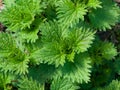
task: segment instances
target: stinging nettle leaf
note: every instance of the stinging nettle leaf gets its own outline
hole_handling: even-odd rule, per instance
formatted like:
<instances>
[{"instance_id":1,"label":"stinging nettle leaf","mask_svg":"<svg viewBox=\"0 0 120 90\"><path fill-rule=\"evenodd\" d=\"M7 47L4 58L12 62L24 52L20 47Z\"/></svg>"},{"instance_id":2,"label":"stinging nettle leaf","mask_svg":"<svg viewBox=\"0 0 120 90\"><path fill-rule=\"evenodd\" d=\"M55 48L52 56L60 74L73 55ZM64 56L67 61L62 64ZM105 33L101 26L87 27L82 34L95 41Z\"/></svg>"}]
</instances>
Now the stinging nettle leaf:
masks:
<instances>
[{"instance_id":1,"label":"stinging nettle leaf","mask_svg":"<svg viewBox=\"0 0 120 90\"><path fill-rule=\"evenodd\" d=\"M108 0L102 0L102 5L101 3L102 8L100 8L92 10L91 11L88 15L90 20L90 22L94 29L95 28L100 30L104 30L105 31L107 29L111 29L111 26L115 25L118 21L119 16L119 12L117 11L119 11L119 7L114 3L112 2L114 1L109 1L109 2L108 4Z\"/></svg>"},{"instance_id":2,"label":"stinging nettle leaf","mask_svg":"<svg viewBox=\"0 0 120 90\"><path fill-rule=\"evenodd\" d=\"M19 82L18 86L19 86L18 90L44 90L44 87L36 81L34 80L30 77L31 78L23 77L19 80Z\"/></svg>"},{"instance_id":3,"label":"stinging nettle leaf","mask_svg":"<svg viewBox=\"0 0 120 90\"><path fill-rule=\"evenodd\" d=\"M74 3L70 0L62 0L58 1L58 4L56 4L57 9L56 7L57 15L57 16L59 20L58 19L59 25L60 23L62 27L63 25L63 29L65 27L70 27L68 26L72 27L76 24L81 20L84 20L84 15L86 15L87 9L84 8L86 8L83 4L77 3L76 4Z\"/></svg>"},{"instance_id":4,"label":"stinging nettle leaf","mask_svg":"<svg viewBox=\"0 0 120 90\"><path fill-rule=\"evenodd\" d=\"M86 82L86 84L89 80L90 82L90 74L91 70L90 72L91 64L90 66L91 59L86 55L88 54L82 53L83 54L76 55L74 59L74 62L66 62L63 67L60 67L58 73L61 77L62 74L63 78L67 78L69 80L74 83L75 82L81 83Z\"/></svg>"},{"instance_id":5,"label":"stinging nettle leaf","mask_svg":"<svg viewBox=\"0 0 120 90\"><path fill-rule=\"evenodd\" d=\"M51 87L50 85L51 90L75 90L79 89L79 87L71 82L71 81L66 78L59 77L55 77L52 82Z\"/></svg>"},{"instance_id":6,"label":"stinging nettle leaf","mask_svg":"<svg viewBox=\"0 0 120 90\"><path fill-rule=\"evenodd\" d=\"M7 7L3 10L2 11L0 14L0 22L1 22L5 25L6 25L8 30L15 31L21 30L26 28L30 26L31 23L32 25L32 21L33 22L36 15L42 12L42 8L41 10L42 6L43 8L42 3L40 6L40 2L42 1L38 0L26 0L28 1L24 0L20 0L16 1L13 5L9 5L9 7Z\"/></svg>"},{"instance_id":7,"label":"stinging nettle leaf","mask_svg":"<svg viewBox=\"0 0 120 90\"><path fill-rule=\"evenodd\" d=\"M79 28L73 28L72 30L70 29L66 29L65 33L61 28L61 27L57 25L57 23L54 23L56 24L50 22L51 23L48 23L44 24L42 28L41 29L41 34L42 34L41 38L43 43L43 47L38 50L37 49L34 53L33 51L32 57L42 63L46 63L53 64L57 67L60 65L62 65L63 66L66 61L66 60L74 62L74 58L76 52L77 53L88 51L86 50L91 46L92 42L92 41L94 38L94 32L89 30L81 29L83 28L77 29ZM43 27L46 26L45 28Z\"/></svg>"}]
</instances>

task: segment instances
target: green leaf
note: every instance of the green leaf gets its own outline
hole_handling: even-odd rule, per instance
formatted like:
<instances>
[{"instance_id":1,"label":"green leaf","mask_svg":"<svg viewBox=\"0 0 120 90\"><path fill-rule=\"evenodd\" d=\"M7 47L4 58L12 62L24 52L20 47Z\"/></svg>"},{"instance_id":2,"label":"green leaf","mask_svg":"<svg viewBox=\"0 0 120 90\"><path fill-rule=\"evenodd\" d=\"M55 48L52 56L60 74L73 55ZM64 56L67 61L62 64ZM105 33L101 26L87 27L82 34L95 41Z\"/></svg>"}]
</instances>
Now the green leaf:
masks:
<instances>
[{"instance_id":1,"label":"green leaf","mask_svg":"<svg viewBox=\"0 0 120 90\"><path fill-rule=\"evenodd\" d=\"M20 38L21 38L27 42L28 44L28 42L35 43L35 41L39 38L38 35L39 37L40 26L43 22L40 17L36 16L34 20L30 26L31 27L23 29L21 32L18 32Z\"/></svg>"},{"instance_id":2,"label":"green leaf","mask_svg":"<svg viewBox=\"0 0 120 90\"><path fill-rule=\"evenodd\" d=\"M56 70L55 66L46 64L39 64L41 65L33 66L29 67L29 71L28 76L33 78L35 80L39 81L39 83L44 83L48 80L52 79L55 75Z\"/></svg>"},{"instance_id":3,"label":"green leaf","mask_svg":"<svg viewBox=\"0 0 120 90\"><path fill-rule=\"evenodd\" d=\"M103 42L101 46L102 46L101 49L102 54L103 58L107 59L108 60L114 59L117 54L117 50L113 43L107 42Z\"/></svg>"},{"instance_id":4,"label":"green leaf","mask_svg":"<svg viewBox=\"0 0 120 90\"><path fill-rule=\"evenodd\" d=\"M1 64L0 67L1 71L6 73L9 72L16 74L20 74L19 75L28 73L28 67L29 59L25 58L23 59L25 60L17 62L13 61L11 61L8 59L0 59Z\"/></svg>"},{"instance_id":5,"label":"green leaf","mask_svg":"<svg viewBox=\"0 0 120 90\"><path fill-rule=\"evenodd\" d=\"M15 5L15 1L17 0L10 0L12 1L7 0L3 0L3 2L6 8L7 7L11 7L14 3Z\"/></svg>"},{"instance_id":6,"label":"green leaf","mask_svg":"<svg viewBox=\"0 0 120 90\"><path fill-rule=\"evenodd\" d=\"M94 32L92 31L80 28L74 28L63 30L61 28L56 21L52 22L48 22L42 25L41 26L41 31L42 37L41 35L41 40L43 44L43 47L38 50L37 50L34 52L33 52L31 57L37 60L42 63L54 64L57 68L60 64L61 65L63 66L66 61L66 59L73 62L74 61L74 57L75 53L78 53L87 51L87 49L91 46L92 42L92 41L94 38ZM47 27L44 27L45 26Z\"/></svg>"},{"instance_id":7,"label":"green leaf","mask_svg":"<svg viewBox=\"0 0 120 90\"><path fill-rule=\"evenodd\" d=\"M82 54L76 55L74 59L74 62L66 62L63 67L60 67L58 73L58 74L64 76L62 77L66 78L72 82L76 82L81 83L86 82L86 84L89 80L90 82L90 71L91 73L90 68L91 68L90 64L91 60L90 62L91 59L86 55L88 54L83 53Z\"/></svg>"},{"instance_id":8,"label":"green leaf","mask_svg":"<svg viewBox=\"0 0 120 90\"><path fill-rule=\"evenodd\" d=\"M90 12L88 16L89 16L90 22L92 26L100 30L101 30L111 29L111 25L112 26L116 24L116 22L118 22L119 13L118 10L119 12L119 7L114 3L112 2L114 1L109 1L109 2L108 4L108 0L101 0L102 2L101 6L103 7L101 8L95 9Z\"/></svg>"},{"instance_id":9,"label":"green leaf","mask_svg":"<svg viewBox=\"0 0 120 90\"><path fill-rule=\"evenodd\" d=\"M87 51L87 49L91 46L92 42L94 39L94 34L95 32L85 29L81 28L77 29L76 27L76 29L71 31L68 37L69 39L73 44L73 49L76 50L74 51L78 53Z\"/></svg>"},{"instance_id":10,"label":"green leaf","mask_svg":"<svg viewBox=\"0 0 120 90\"><path fill-rule=\"evenodd\" d=\"M117 57L118 52L117 54L117 50L113 43L105 41L104 42L100 40L96 40L93 45L93 47L92 47L87 51L89 52L91 57L93 61L94 62L98 64L102 64L102 61L105 60L111 60L115 58L116 55Z\"/></svg>"},{"instance_id":11,"label":"green leaf","mask_svg":"<svg viewBox=\"0 0 120 90\"><path fill-rule=\"evenodd\" d=\"M8 54L12 53L10 52L14 50L13 49L17 46L15 46L15 42L12 38L10 34L6 33L4 33L0 32L0 57L5 57L10 55Z\"/></svg>"},{"instance_id":12,"label":"green leaf","mask_svg":"<svg viewBox=\"0 0 120 90\"><path fill-rule=\"evenodd\" d=\"M24 0L18 0L17 2L12 5L11 5L8 7L7 7L3 10L2 11L0 14L0 22L1 22L5 25L6 25L8 30L10 30L15 31L24 29L28 27L30 27L30 25L34 20L35 15L42 12L41 7L42 9L42 5L40 5L40 2L42 1L38 0L40 1L36 0L26 0L28 1Z\"/></svg>"},{"instance_id":13,"label":"green leaf","mask_svg":"<svg viewBox=\"0 0 120 90\"><path fill-rule=\"evenodd\" d=\"M9 83L13 84L10 82L13 80L15 80L15 75L8 73L6 73L0 72L0 89L3 90L8 90L7 84L11 84Z\"/></svg>"},{"instance_id":14,"label":"green leaf","mask_svg":"<svg viewBox=\"0 0 120 90\"><path fill-rule=\"evenodd\" d=\"M41 40L43 43L47 43L51 42L49 43L53 42L54 44L54 40L55 41L59 42L62 37L62 33L64 32L64 30L63 30L62 30L57 21L51 21L43 23L42 23L40 27L42 37L41 35ZM66 33L63 35L68 34ZM66 31L66 28L65 30ZM62 32L62 31L63 31L63 32Z\"/></svg>"},{"instance_id":15,"label":"green leaf","mask_svg":"<svg viewBox=\"0 0 120 90\"><path fill-rule=\"evenodd\" d=\"M54 78L54 80L52 82L51 86L50 87L51 89L49 90L76 90L80 87L77 86L67 79L65 78L58 77Z\"/></svg>"},{"instance_id":16,"label":"green leaf","mask_svg":"<svg viewBox=\"0 0 120 90\"><path fill-rule=\"evenodd\" d=\"M32 56L33 58L39 60L42 64L43 62L46 63L51 64L55 64L56 68L57 67L60 65L64 65L65 61L65 57L66 55L64 53L60 52L59 47L60 46L56 43L51 43L50 45L50 43L47 45L48 44L44 45L44 47L42 49L38 50L32 54Z\"/></svg>"},{"instance_id":17,"label":"green leaf","mask_svg":"<svg viewBox=\"0 0 120 90\"><path fill-rule=\"evenodd\" d=\"M60 64L61 65L63 66L66 61L66 59L73 62L75 53L78 53L87 51L87 50L91 45L92 41L94 38L94 32L89 30L87 30L80 28L81 29L77 28L67 29L65 31L61 29L61 28L58 24L57 22L48 22L50 23L46 23L41 26L41 31L42 37L41 35L41 40L43 44L43 47L38 50L37 50L34 52L33 52L31 57L37 60L42 63L54 64L57 68ZM47 27L44 27L45 26Z\"/></svg>"},{"instance_id":18,"label":"green leaf","mask_svg":"<svg viewBox=\"0 0 120 90\"><path fill-rule=\"evenodd\" d=\"M31 78L23 77L23 78L19 80L19 85L18 83L19 89L17 90L44 90L43 86L41 85L36 81L35 81Z\"/></svg>"},{"instance_id":19,"label":"green leaf","mask_svg":"<svg viewBox=\"0 0 120 90\"><path fill-rule=\"evenodd\" d=\"M16 43L18 42L16 42L14 37L11 36L13 35L6 33L0 33L0 39L1 37L0 42L1 42L0 45L0 58L1 56L0 60L1 66L0 64L0 68L4 73L5 71L5 73L9 71L14 72L18 74L24 74L28 72L27 67L28 69L28 64L29 60L27 54L23 51L21 50L19 44Z\"/></svg>"},{"instance_id":20,"label":"green leaf","mask_svg":"<svg viewBox=\"0 0 120 90\"><path fill-rule=\"evenodd\" d=\"M45 24L41 25L40 30L41 28L41 35L42 33L41 39L43 47L42 47L31 54L31 57L42 63L44 62L45 63L54 64L57 68L57 66L62 65L65 63L65 57L66 55L62 52L61 51L61 47L60 43L61 44L60 42L62 37L62 31L57 24L58 23L52 22L46 22Z\"/></svg>"},{"instance_id":21,"label":"green leaf","mask_svg":"<svg viewBox=\"0 0 120 90\"><path fill-rule=\"evenodd\" d=\"M90 8L95 8L93 9L102 8L101 5L101 1L99 0L88 0L87 6Z\"/></svg>"},{"instance_id":22,"label":"green leaf","mask_svg":"<svg viewBox=\"0 0 120 90\"><path fill-rule=\"evenodd\" d=\"M84 20L84 15L86 15L87 9L84 8L86 8L85 5L78 3L74 3L70 0L61 0L57 2L56 6L57 8L56 7L57 15L57 16L59 20L58 21L61 25L61 26L65 28L66 27L70 27L68 26L72 27L76 24L81 20Z\"/></svg>"}]
</instances>

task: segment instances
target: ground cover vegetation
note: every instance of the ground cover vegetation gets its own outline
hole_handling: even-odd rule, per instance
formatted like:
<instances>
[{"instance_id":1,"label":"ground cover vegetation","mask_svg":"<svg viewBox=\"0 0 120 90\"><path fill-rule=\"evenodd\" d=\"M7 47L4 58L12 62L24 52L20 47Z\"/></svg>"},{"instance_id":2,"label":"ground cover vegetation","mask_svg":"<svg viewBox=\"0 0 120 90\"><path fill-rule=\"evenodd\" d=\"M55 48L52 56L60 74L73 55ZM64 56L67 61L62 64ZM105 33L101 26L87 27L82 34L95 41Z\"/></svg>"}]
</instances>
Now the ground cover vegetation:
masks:
<instances>
[{"instance_id":1,"label":"ground cover vegetation","mask_svg":"<svg viewBox=\"0 0 120 90\"><path fill-rule=\"evenodd\" d=\"M3 5L4 7L0 12L0 66L0 90L120 90L120 23L120 9L119 4L112 0L3 0L0 5Z\"/></svg>"}]
</instances>

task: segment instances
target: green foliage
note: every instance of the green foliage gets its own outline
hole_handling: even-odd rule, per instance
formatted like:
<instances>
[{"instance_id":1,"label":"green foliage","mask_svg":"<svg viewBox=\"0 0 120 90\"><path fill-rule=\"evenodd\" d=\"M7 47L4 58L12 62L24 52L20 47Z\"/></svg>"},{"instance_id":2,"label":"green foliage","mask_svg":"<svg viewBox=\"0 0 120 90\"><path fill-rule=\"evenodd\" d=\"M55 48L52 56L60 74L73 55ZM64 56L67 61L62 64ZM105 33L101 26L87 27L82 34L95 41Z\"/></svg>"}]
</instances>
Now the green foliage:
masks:
<instances>
[{"instance_id":1,"label":"green foliage","mask_svg":"<svg viewBox=\"0 0 120 90\"><path fill-rule=\"evenodd\" d=\"M36 80L35 82L31 77L30 79L26 77L24 77L20 80L19 81L19 85L18 83L19 89L17 90L44 90L42 85L38 84Z\"/></svg>"},{"instance_id":2,"label":"green foliage","mask_svg":"<svg viewBox=\"0 0 120 90\"><path fill-rule=\"evenodd\" d=\"M120 57L119 57L115 60L114 65L114 69L119 76L120 74Z\"/></svg>"},{"instance_id":3,"label":"green foliage","mask_svg":"<svg viewBox=\"0 0 120 90\"><path fill-rule=\"evenodd\" d=\"M18 33L19 37L26 41L27 42L34 42L39 38L38 35L40 26L42 22L43 21L39 18L38 17L37 15L36 17L30 26L31 27L28 27L24 29L20 32Z\"/></svg>"},{"instance_id":4,"label":"green foliage","mask_svg":"<svg viewBox=\"0 0 120 90\"><path fill-rule=\"evenodd\" d=\"M84 15L86 14L87 10L85 9L85 5L83 5L79 3L74 3L70 0L61 0L59 1L58 1L56 6L57 8L56 9L58 16L57 16L59 20L58 20L60 24L64 25L65 26L72 26L70 27L75 26L73 25L79 22L79 19L84 20Z\"/></svg>"},{"instance_id":5,"label":"green foliage","mask_svg":"<svg viewBox=\"0 0 120 90\"><path fill-rule=\"evenodd\" d=\"M0 55L1 59L3 57L9 56L10 52L15 48L14 41L11 36L11 35L4 33L0 33ZM8 47L8 45L9 45L9 46Z\"/></svg>"},{"instance_id":6,"label":"green foliage","mask_svg":"<svg viewBox=\"0 0 120 90\"><path fill-rule=\"evenodd\" d=\"M62 78L66 78L72 82L80 82L78 83L88 82L90 79L90 71L91 73L90 68L91 68L90 63L90 59L87 54L83 53L84 54L76 55L75 58L74 62L69 62L65 63L63 67L60 67L60 71L58 73L62 76L64 77Z\"/></svg>"},{"instance_id":7,"label":"green foliage","mask_svg":"<svg viewBox=\"0 0 120 90\"><path fill-rule=\"evenodd\" d=\"M61 27L56 24L57 23L50 22L50 24L48 23L44 24L42 28L41 26L41 32L42 36L41 38L43 43L43 47L36 51L32 54L33 58L37 59L41 62L47 63L50 64L54 64L57 68L60 65L64 65L66 59L70 60L68 61L73 61L75 53L85 52L89 48L91 43L94 38L94 32L93 32L89 30L85 30L81 28L80 29L78 28L73 28L72 30L66 29L64 32L61 28ZM44 27L45 26L47 27ZM66 32L68 33L65 33Z\"/></svg>"},{"instance_id":8,"label":"green foliage","mask_svg":"<svg viewBox=\"0 0 120 90\"><path fill-rule=\"evenodd\" d=\"M101 5L101 1L99 0L88 0L87 7L97 9L97 8L101 8L102 6Z\"/></svg>"},{"instance_id":9,"label":"green foliage","mask_svg":"<svg viewBox=\"0 0 120 90\"><path fill-rule=\"evenodd\" d=\"M120 82L117 80L113 80L109 85L103 88L99 89L96 90L120 90Z\"/></svg>"},{"instance_id":10,"label":"green foliage","mask_svg":"<svg viewBox=\"0 0 120 90\"><path fill-rule=\"evenodd\" d=\"M5 26L4 30L0 30L0 86L0 90L14 90L15 87L19 90L74 90L78 89L78 84L80 84L81 90L95 90L99 87L105 87L105 90L110 90L109 88L115 87L115 88L119 87L119 81L113 81L107 88L107 86L112 80L117 79L119 80L119 69L120 71L119 62L119 49L118 45L120 40L115 38L119 37L119 33L116 31L114 29L107 33L110 34L110 38L105 37L103 40L97 39L97 37L100 38L105 35L99 35L99 33L104 33L106 32L100 32L110 29L119 21L120 15L120 9L114 1L110 0L50 0L3 0L5 8L0 11L0 22ZM114 32L118 33L117 36Z\"/></svg>"},{"instance_id":11,"label":"green foliage","mask_svg":"<svg viewBox=\"0 0 120 90\"><path fill-rule=\"evenodd\" d=\"M96 40L93 45L95 47L91 47L89 51L91 57L93 61L94 62L98 64L101 64L103 60L111 60L115 58L116 55L117 57L117 50L115 46L114 47L113 43L105 41L104 42L100 40Z\"/></svg>"},{"instance_id":12,"label":"green foliage","mask_svg":"<svg viewBox=\"0 0 120 90\"><path fill-rule=\"evenodd\" d=\"M52 81L51 87L50 85L51 89L52 90L75 90L79 88L79 87L73 84L72 82L65 78L57 77L53 79L55 80Z\"/></svg>"},{"instance_id":13,"label":"green foliage","mask_svg":"<svg viewBox=\"0 0 120 90\"><path fill-rule=\"evenodd\" d=\"M28 72L29 77L31 77L35 80L39 81L39 83L44 83L45 82L49 79L51 79L55 76L56 70L55 66L46 64L40 64L39 66L35 66L29 67L29 74ZM37 75L36 76L36 74L37 74Z\"/></svg>"},{"instance_id":14,"label":"green foliage","mask_svg":"<svg viewBox=\"0 0 120 90\"><path fill-rule=\"evenodd\" d=\"M101 3L102 8L100 8L92 10L91 11L88 16L89 16L90 21L92 26L97 29L102 30L111 29L111 24L112 26L116 24L116 22L118 22L119 14L118 10L119 12L119 7L117 7L116 3L115 3L111 0L110 0L108 4L108 0L101 0L102 4Z\"/></svg>"},{"instance_id":15,"label":"green foliage","mask_svg":"<svg viewBox=\"0 0 120 90\"><path fill-rule=\"evenodd\" d=\"M37 17L42 17L41 14L43 10L45 7L44 3L43 5L41 1L42 0L37 1L39 0L19 0L15 1L17 0L9 1L5 0L4 3L5 1L6 6L0 14L0 22L7 26L7 30L13 31L14 32L18 32L19 30L20 36L21 37L24 39L27 39L27 42L31 41L32 42L36 42L34 41L39 38L38 37L37 35L39 31L39 24L43 21L39 18Z\"/></svg>"},{"instance_id":16,"label":"green foliage","mask_svg":"<svg viewBox=\"0 0 120 90\"><path fill-rule=\"evenodd\" d=\"M24 52L20 50L19 45L18 47L14 39L10 34L6 33L0 33L0 39L1 37L0 42L1 42L0 45L0 58L1 56L0 60L1 66L0 64L0 69L5 72L11 71L12 72L16 72L16 74L24 74L28 72L27 67L28 69L28 65L27 65L29 60L28 59Z\"/></svg>"},{"instance_id":17,"label":"green foliage","mask_svg":"<svg viewBox=\"0 0 120 90\"><path fill-rule=\"evenodd\" d=\"M3 0L3 2L6 6L7 7L11 7L11 5L15 4L15 0L11 0L9 3L9 0Z\"/></svg>"},{"instance_id":18,"label":"green foliage","mask_svg":"<svg viewBox=\"0 0 120 90\"><path fill-rule=\"evenodd\" d=\"M4 11L0 13L0 21L6 25L8 26L8 30L16 31L17 30L21 30L27 27L30 27L30 25L34 20L35 15L41 12L40 8L42 7L40 4L40 0L39 1L37 0L26 0L28 1L24 0L19 0L15 2L14 3L13 5L9 5L9 7L7 7L3 10Z\"/></svg>"},{"instance_id":19,"label":"green foliage","mask_svg":"<svg viewBox=\"0 0 120 90\"><path fill-rule=\"evenodd\" d=\"M0 73L0 89L4 90L3 89L3 88L7 90L8 90L8 88L7 86L6 88L7 84L11 83L11 80L14 80L14 77L12 75L3 73Z\"/></svg>"}]
</instances>

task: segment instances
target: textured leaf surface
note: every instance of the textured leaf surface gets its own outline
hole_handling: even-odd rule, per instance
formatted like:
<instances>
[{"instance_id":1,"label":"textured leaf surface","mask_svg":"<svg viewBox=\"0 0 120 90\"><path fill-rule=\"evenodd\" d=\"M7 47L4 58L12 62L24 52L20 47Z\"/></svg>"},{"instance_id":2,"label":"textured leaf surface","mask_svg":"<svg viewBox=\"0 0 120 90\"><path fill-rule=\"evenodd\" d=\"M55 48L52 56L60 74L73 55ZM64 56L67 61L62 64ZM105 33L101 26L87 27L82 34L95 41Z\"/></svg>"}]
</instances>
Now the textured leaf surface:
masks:
<instances>
[{"instance_id":1,"label":"textured leaf surface","mask_svg":"<svg viewBox=\"0 0 120 90\"><path fill-rule=\"evenodd\" d=\"M40 8L41 8L40 1L41 0L37 1L39 0L26 0L28 1L24 0L20 0L16 1L13 5L9 5L9 7L7 7L3 10L2 11L0 14L0 22L1 22L5 25L7 26L8 30L10 30L14 31L23 29L30 26L30 25L34 20L35 15L39 13L40 11L41 13Z\"/></svg>"},{"instance_id":2,"label":"textured leaf surface","mask_svg":"<svg viewBox=\"0 0 120 90\"><path fill-rule=\"evenodd\" d=\"M93 61L98 64L101 64L103 60L111 60L115 58L116 55L117 57L118 52L117 54L117 50L113 43L105 41L104 42L99 40L98 41L94 41L96 42L92 45L94 46L92 47L88 50Z\"/></svg>"},{"instance_id":3,"label":"textured leaf surface","mask_svg":"<svg viewBox=\"0 0 120 90\"><path fill-rule=\"evenodd\" d=\"M55 23L51 22L49 23L45 23L42 28L41 26L41 31L42 37L41 35L41 40L43 43L43 47L41 49L37 50L34 53L33 51L32 57L36 59L42 63L45 62L43 63L54 64L57 68L60 64L61 65L63 66L66 61L66 59L73 62L74 61L74 57L75 53L78 53L87 51L87 49L91 46L92 42L92 41L94 38L94 32L89 30L87 30L80 28L81 29L76 28L70 29L66 29L64 32L61 28L61 27L54 22ZM45 26L47 27L44 27Z\"/></svg>"},{"instance_id":4,"label":"textured leaf surface","mask_svg":"<svg viewBox=\"0 0 120 90\"><path fill-rule=\"evenodd\" d=\"M50 88L52 89L50 90L77 90L78 88L78 86L74 85L72 82L67 79L62 78L58 77L55 77L57 78L53 78L55 79L53 80Z\"/></svg>"},{"instance_id":5,"label":"textured leaf surface","mask_svg":"<svg viewBox=\"0 0 120 90\"><path fill-rule=\"evenodd\" d=\"M88 56L87 57L85 53L78 55L75 56L75 58L74 62L66 62L63 67L60 68L60 72L59 73L65 78L66 78L72 82L77 82L81 83L84 82L88 82L90 79L90 71L91 73L90 68L91 68L90 63L90 58Z\"/></svg>"},{"instance_id":6,"label":"textured leaf surface","mask_svg":"<svg viewBox=\"0 0 120 90\"><path fill-rule=\"evenodd\" d=\"M57 49L60 48L58 46L60 45L50 44L49 45L45 45L42 49L39 50L34 53L33 54L32 56L36 59L38 59L42 64L42 62L50 64L54 64L57 68L59 65L64 65L65 61L65 54L60 52L61 51Z\"/></svg>"},{"instance_id":7,"label":"textured leaf surface","mask_svg":"<svg viewBox=\"0 0 120 90\"><path fill-rule=\"evenodd\" d=\"M88 0L87 6L90 8L95 8L93 9L101 8L101 4L100 0Z\"/></svg>"},{"instance_id":8,"label":"textured leaf surface","mask_svg":"<svg viewBox=\"0 0 120 90\"><path fill-rule=\"evenodd\" d=\"M5 73L9 71L14 72L17 74L24 74L28 72L27 67L28 69L28 65L29 59L28 59L26 54L22 51L21 50L15 41L15 40L10 34L6 33L0 33L0 39L1 37L0 42L0 58L1 56L0 60L1 66L0 64L0 68L4 73L5 71Z\"/></svg>"},{"instance_id":9,"label":"textured leaf surface","mask_svg":"<svg viewBox=\"0 0 120 90\"><path fill-rule=\"evenodd\" d=\"M15 48L15 43L14 45L15 41L12 39L11 35L10 35L6 33L0 33L0 57L4 57L9 56L10 52Z\"/></svg>"},{"instance_id":10,"label":"textured leaf surface","mask_svg":"<svg viewBox=\"0 0 120 90\"><path fill-rule=\"evenodd\" d=\"M27 79L29 78L25 77L20 80L19 81L19 85L18 83L19 89L17 90L43 90L45 89L41 86L43 85L41 85L36 81L35 81L31 78Z\"/></svg>"},{"instance_id":11,"label":"textured leaf surface","mask_svg":"<svg viewBox=\"0 0 120 90\"><path fill-rule=\"evenodd\" d=\"M81 29L76 29L71 31L69 35L69 38L73 44L73 47L77 53L88 51L86 50L91 46L92 42L94 39L94 32L93 32L89 30L87 30L80 28Z\"/></svg>"},{"instance_id":12,"label":"textured leaf surface","mask_svg":"<svg viewBox=\"0 0 120 90\"><path fill-rule=\"evenodd\" d=\"M85 10L85 6L79 3L74 4L76 3L74 3L70 0L60 0L56 6L57 6L57 10L58 18L60 23L63 27L66 26L64 27L68 26L67 27L71 26L71 27L79 22L79 20L84 20L84 15L86 14L87 10L86 8Z\"/></svg>"},{"instance_id":13,"label":"textured leaf surface","mask_svg":"<svg viewBox=\"0 0 120 90\"><path fill-rule=\"evenodd\" d=\"M118 20L119 14L118 10L119 12L119 7L115 6L117 5L111 1L110 0L108 4L108 0L101 0L102 2L101 6L103 7L101 8L100 8L93 10L89 13L89 17L90 21L93 26L94 27L100 30L112 29L111 28L111 26L115 25Z\"/></svg>"}]
</instances>

